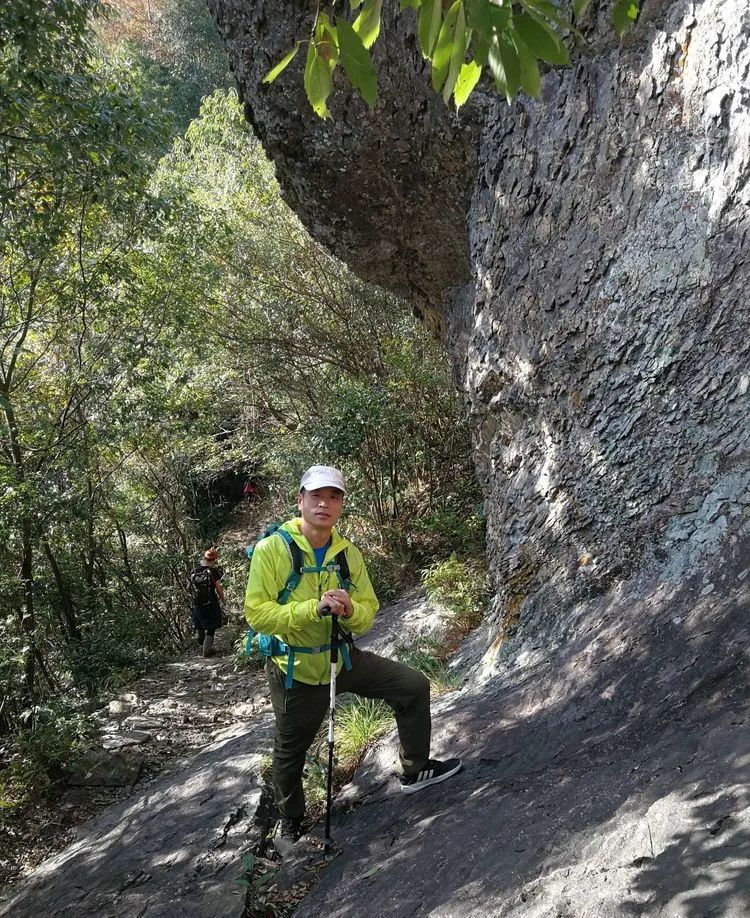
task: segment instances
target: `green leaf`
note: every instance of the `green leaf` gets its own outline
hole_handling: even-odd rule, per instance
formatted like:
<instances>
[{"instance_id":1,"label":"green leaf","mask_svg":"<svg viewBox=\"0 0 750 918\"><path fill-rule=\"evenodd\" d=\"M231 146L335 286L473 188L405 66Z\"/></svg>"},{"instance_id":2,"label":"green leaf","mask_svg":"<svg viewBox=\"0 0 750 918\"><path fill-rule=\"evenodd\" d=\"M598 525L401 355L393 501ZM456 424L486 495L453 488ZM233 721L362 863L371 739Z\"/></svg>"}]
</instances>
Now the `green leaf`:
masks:
<instances>
[{"instance_id":1,"label":"green leaf","mask_svg":"<svg viewBox=\"0 0 750 918\"><path fill-rule=\"evenodd\" d=\"M537 59L533 53L529 50L515 30L511 30L511 36L518 54L520 70L520 81L522 90L529 96L536 99L539 98L540 88L540 74Z\"/></svg>"},{"instance_id":2,"label":"green leaf","mask_svg":"<svg viewBox=\"0 0 750 918\"><path fill-rule=\"evenodd\" d=\"M513 18L513 26L528 49L537 57L551 64L568 64L569 58L567 50L553 30L548 26L525 14L522 14Z\"/></svg>"},{"instance_id":3,"label":"green leaf","mask_svg":"<svg viewBox=\"0 0 750 918\"><path fill-rule=\"evenodd\" d=\"M359 90L363 98L370 108L374 106L377 95L377 78L375 69L370 57L361 40L348 21L341 19L338 24L339 51L344 70L352 85Z\"/></svg>"},{"instance_id":4,"label":"green leaf","mask_svg":"<svg viewBox=\"0 0 750 918\"><path fill-rule=\"evenodd\" d=\"M328 62L319 54L317 46L311 41L308 50L304 78L304 85L308 99L313 109L320 117L325 119L330 116L326 103L333 88L332 79L332 70Z\"/></svg>"},{"instance_id":5,"label":"green leaf","mask_svg":"<svg viewBox=\"0 0 750 918\"><path fill-rule=\"evenodd\" d=\"M473 39L474 57L477 64L482 68L487 62L489 50L489 41L479 34L476 34Z\"/></svg>"},{"instance_id":6,"label":"green leaf","mask_svg":"<svg viewBox=\"0 0 750 918\"><path fill-rule=\"evenodd\" d=\"M462 0L456 0L449 10L442 25L432 59L432 83L435 91L439 92L447 77L450 66L457 18L459 10L462 6Z\"/></svg>"},{"instance_id":7,"label":"green leaf","mask_svg":"<svg viewBox=\"0 0 750 918\"><path fill-rule=\"evenodd\" d=\"M364 0L362 10L353 25L354 31L359 35L363 45L368 50L377 38L379 34L381 26L381 20L382 0Z\"/></svg>"},{"instance_id":8,"label":"green leaf","mask_svg":"<svg viewBox=\"0 0 750 918\"><path fill-rule=\"evenodd\" d=\"M492 31L492 23L491 14L492 6L485 0L465 0L467 25L473 30L484 36L488 41L491 37Z\"/></svg>"},{"instance_id":9,"label":"green leaf","mask_svg":"<svg viewBox=\"0 0 750 918\"><path fill-rule=\"evenodd\" d=\"M617 0L613 10L613 21L615 29L620 37L632 26L636 19L639 11L639 4L640 0Z\"/></svg>"},{"instance_id":10,"label":"green leaf","mask_svg":"<svg viewBox=\"0 0 750 918\"><path fill-rule=\"evenodd\" d=\"M337 28L330 21L327 14L321 12L315 32L315 41L320 55L329 65L332 69L334 68L339 56Z\"/></svg>"},{"instance_id":11,"label":"green leaf","mask_svg":"<svg viewBox=\"0 0 750 918\"><path fill-rule=\"evenodd\" d=\"M297 42L292 49L282 60L273 67L263 79L263 83L272 83L291 62L298 52L301 42Z\"/></svg>"},{"instance_id":12,"label":"green leaf","mask_svg":"<svg viewBox=\"0 0 750 918\"><path fill-rule=\"evenodd\" d=\"M592 0L574 0L573 7L574 15L577 20L583 14L590 4Z\"/></svg>"},{"instance_id":13,"label":"green leaf","mask_svg":"<svg viewBox=\"0 0 750 918\"><path fill-rule=\"evenodd\" d=\"M362 875L361 879L365 879L371 877L381 869L382 869L382 864L378 864L367 871Z\"/></svg>"},{"instance_id":14,"label":"green leaf","mask_svg":"<svg viewBox=\"0 0 750 918\"><path fill-rule=\"evenodd\" d=\"M454 92L454 99L457 109L465 103L478 82L482 72L482 66L475 61L464 63L459 73Z\"/></svg>"},{"instance_id":15,"label":"green leaf","mask_svg":"<svg viewBox=\"0 0 750 918\"><path fill-rule=\"evenodd\" d=\"M457 14L453 41L447 78L443 90L443 99L446 105L448 103L455 87L459 72L465 61L466 51L469 36L467 32L463 2L461 2Z\"/></svg>"},{"instance_id":16,"label":"green leaf","mask_svg":"<svg viewBox=\"0 0 750 918\"><path fill-rule=\"evenodd\" d=\"M403 11L409 8L412 8L416 10L420 8L421 0L400 0L400 10Z\"/></svg>"},{"instance_id":17,"label":"green leaf","mask_svg":"<svg viewBox=\"0 0 750 918\"><path fill-rule=\"evenodd\" d=\"M442 19L442 0L423 0L418 26L418 35L423 57L431 59L440 30Z\"/></svg>"},{"instance_id":18,"label":"green leaf","mask_svg":"<svg viewBox=\"0 0 750 918\"><path fill-rule=\"evenodd\" d=\"M504 34L500 34L491 42L488 60L498 91L510 103L516 95L520 87L520 66L517 53L514 47Z\"/></svg>"},{"instance_id":19,"label":"green leaf","mask_svg":"<svg viewBox=\"0 0 750 918\"><path fill-rule=\"evenodd\" d=\"M558 8L549 0L521 0L521 4L538 22L541 18L555 24L562 29L570 32L581 38L584 36L573 26L571 22L560 16Z\"/></svg>"}]
</instances>

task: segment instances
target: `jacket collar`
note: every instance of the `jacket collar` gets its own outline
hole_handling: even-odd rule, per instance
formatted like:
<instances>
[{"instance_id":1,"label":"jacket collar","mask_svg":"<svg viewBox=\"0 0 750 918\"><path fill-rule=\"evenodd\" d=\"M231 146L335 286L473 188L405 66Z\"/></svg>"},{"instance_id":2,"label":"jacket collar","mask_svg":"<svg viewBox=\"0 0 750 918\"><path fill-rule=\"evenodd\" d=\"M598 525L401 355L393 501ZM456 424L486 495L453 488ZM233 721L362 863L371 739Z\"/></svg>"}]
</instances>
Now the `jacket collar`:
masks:
<instances>
[{"instance_id":1,"label":"jacket collar","mask_svg":"<svg viewBox=\"0 0 750 918\"><path fill-rule=\"evenodd\" d=\"M313 554L313 550L307 538L302 534L301 529L302 520L300 516L283 524L283 528L291 534L295 541L303 551L311 555ZM336 527L334 526L331 533L331 543L327 552L326 557L330 554L335 555L344 548L348 544L346 539L340 535Z\"/></svg>"}]
</instances>

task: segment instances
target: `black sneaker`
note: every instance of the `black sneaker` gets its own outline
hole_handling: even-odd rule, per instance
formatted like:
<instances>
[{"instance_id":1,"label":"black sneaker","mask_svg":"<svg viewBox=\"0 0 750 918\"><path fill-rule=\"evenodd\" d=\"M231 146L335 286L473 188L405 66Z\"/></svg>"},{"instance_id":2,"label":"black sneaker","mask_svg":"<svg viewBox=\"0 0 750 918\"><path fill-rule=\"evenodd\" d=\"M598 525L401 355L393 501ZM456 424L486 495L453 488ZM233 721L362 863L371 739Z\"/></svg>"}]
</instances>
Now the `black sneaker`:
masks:
<instances>
[{"instance_id":1,"label":"black sneaker","mask_svg":"<svg viewBox=\"0 0 750 918\"><path fill-rule=\"evenodd\" d=\"M296 843L302 835L301 819L292 819L282 818L276 824L273 835L273 846L277 854L282 858L286 858Z\"/></svg>"},{"instance_id":2,"label":"black sneaker","mask_svg":"<svg viewBox=\"0 0 750 918\"><path fill-rule=\"evenodd\" d=\"M298 841L302 834L302 819L293 819L283 818L278 821L273 838L278 838L288 840L292 843Z\"/></svg>"},{"instance_id":3,"label":"black sneaker","mask_svg":"<svg viewBox=\"0 0 750 918\"><path fill-rule=\"evenodd\" d=\"M430 786L441 782L458 773L462 767L462 762L458 757L444 761L430 759L416 776L401 776L401 791L406 794L413 794Z\"/></svg>"}]
</instances>

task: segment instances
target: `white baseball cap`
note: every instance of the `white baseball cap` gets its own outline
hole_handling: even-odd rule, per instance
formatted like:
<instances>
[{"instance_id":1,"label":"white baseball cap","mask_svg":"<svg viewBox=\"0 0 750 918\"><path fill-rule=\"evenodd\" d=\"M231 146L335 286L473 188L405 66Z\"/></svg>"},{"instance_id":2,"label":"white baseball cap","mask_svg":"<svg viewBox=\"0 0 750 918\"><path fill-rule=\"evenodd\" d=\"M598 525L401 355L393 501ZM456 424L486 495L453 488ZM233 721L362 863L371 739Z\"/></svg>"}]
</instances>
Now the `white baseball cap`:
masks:
<instances>
[{"instance_id":1,"label":"white baseball cap","mask_svg":"<svg viewBox=\"0 0 750 918\"><path fill-rule=\"evenodd\" d=\"M332 487L341 491L346 495L346 489L343 475L341 471L333 467L315 465L309 468L302 477L300 484L300 492L304 489L310 491L325 487Z\"/></svg>"}]
</instances>

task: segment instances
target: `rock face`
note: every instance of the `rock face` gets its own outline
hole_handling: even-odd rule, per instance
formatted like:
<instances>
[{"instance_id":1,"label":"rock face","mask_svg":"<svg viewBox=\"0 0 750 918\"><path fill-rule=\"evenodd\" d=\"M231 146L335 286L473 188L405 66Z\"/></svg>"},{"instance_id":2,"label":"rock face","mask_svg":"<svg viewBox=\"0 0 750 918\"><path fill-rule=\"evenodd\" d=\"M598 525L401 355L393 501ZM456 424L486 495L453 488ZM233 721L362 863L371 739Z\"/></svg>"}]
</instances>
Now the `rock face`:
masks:
<instances>
[{"instance_id":1,"label":"rock face","mask_svg":"<svg viewBox=\"0 0 750 918\"><path fill-rule=\"evenodd\" d=\"M490 527L489 550L506 628L526 623L537 633L542 620L642 569L657 568L672 582L698 569L747 527L750 510L750 311L747 236L750 225L750 110L746 84L750 60L750 21L743 0L716 0L698 5L674 3L658 24L644 24L634 43L546 77L541 104L521 103L510 113L495 102L482 136L477 182L469 219L474 284L463 300L455 300L449 321L453 351L461 358L477 439L477 458L487 500Z\"/></svg>"},{"instance_id":2,"label":"rock face","mask_svg":"<svg viewBox=\"0 0 750 918\"><path fill-rule=\"evenodd\" d=\"M373 115L340 75L336 76L337 96L331 100L332 121L323 122L311 113L303 89L304 46L293 63L272 86L261 86L262 78L311 27L314 4L208 0L217 25L230 54L230 62L245 102L246 115L275 163L283 194L311 232L364 277L406 296L440 326L442 312L438 309L447 288L469 277L468 244L464 223L476 169L476 127L458 121L432 92L410 18L402 17L395 23L397 3L385 3L386 30L376 46L380 90L388 96L389 105L378 105Z\"/></svg>"},{"instance_id":3,"label":"rock face","mask_svg":"<svg viewBox=\"0 0 750 918\"><path fill-rule=\"evenodd\" d=\"M750 911L750 815L747 653L750 568L726 560L715 569L718 582L740 582L743 592L730 598L701 597L702 580L686 577L678 586L638 575L615 596L602 594L569 613L565 641L555 650L515 659L485 683L472 678L463 691L448 695L433 707L435 754L462 756L465 770L449 782L404 799L391 775L396 763L394 736L366 760L339 802L347 811L338 817L332 833L342 852L295 914L296 918L331 916L470 918L624 918L629 915L668 918L744 918Z\"/></svg>"},{"instance_id":4,"label":"rock face","mask_svg":"<svg viewBox=\"0 0 750 918\"><path fill-rule=\"evenodd\" d=\"M112 916L162 918L208 918L213 915L238 916L243 913L244 895L235 881L243 875L241 856L247 846L261 792L260 763L271 742L272 716L267 714L254 724L253 730L234 728L226 738L210 745L177 774L165 774L137 799L114 805L78 830L78 840L37 868L7 903L0 904L0 915L15 918L34 918L45 915L61 918L108 918Z\"/></svg>"}]
</instances>

